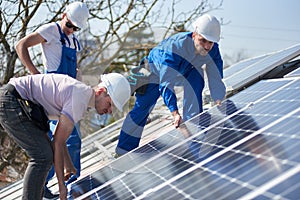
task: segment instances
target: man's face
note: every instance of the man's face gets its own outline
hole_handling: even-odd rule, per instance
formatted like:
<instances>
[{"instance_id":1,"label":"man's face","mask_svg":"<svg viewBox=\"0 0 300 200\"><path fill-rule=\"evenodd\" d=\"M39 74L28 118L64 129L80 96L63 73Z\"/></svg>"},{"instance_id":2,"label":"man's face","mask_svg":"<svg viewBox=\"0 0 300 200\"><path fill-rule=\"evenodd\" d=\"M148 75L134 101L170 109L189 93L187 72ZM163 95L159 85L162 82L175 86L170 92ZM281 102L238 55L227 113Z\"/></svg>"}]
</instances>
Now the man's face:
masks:
<instances>
[{"instance_id":1,"label":"man's face","mask_svg":"<svg viewBox=\"0 0 300 200\"><path fill-rule=\"evenodd\" d=\"M113 103L110 96L105 92L102 92L98 94L95 99L95 106L97 113L101 115L104 114L111 114L112 112L113 107Z\"/></svg>"},{"instance_id":2,"label":"man's face","mask_svg":"<svg viewBox=\"0 0 300 200\"><path fill-rule=\"evenodd\" d=\"M79 31L81 29L79 28L72 24L74 23L70 22L72 21L68 19L66 14L64 12L62 22L62 31L67 35L69 35L75 32L75 31Z\"/></svg>"},{"instance_id":3,"label":"man's face","mask_svg":"<svg viewBox=\"0 0 300 200\"><path fill-rule=\"evenodd\" d=\"M192 38L193 36L193 38L196 51L196 54L199 54L203 56L206 56L212 48L214 43L205 39L205 38L198 34L199 33L193 32Z\"/></svg>"}]
</instances>

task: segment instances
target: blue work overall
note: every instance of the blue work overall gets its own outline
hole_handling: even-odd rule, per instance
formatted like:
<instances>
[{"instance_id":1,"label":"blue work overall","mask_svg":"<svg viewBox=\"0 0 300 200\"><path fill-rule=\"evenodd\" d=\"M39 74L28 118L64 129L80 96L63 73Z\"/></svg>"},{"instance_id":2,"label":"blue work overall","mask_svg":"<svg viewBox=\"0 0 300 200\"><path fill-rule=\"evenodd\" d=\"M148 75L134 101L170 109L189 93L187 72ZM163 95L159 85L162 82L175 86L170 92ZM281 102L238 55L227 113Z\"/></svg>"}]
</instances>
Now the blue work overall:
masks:
<instances>
[{"instance_id":1,"label":"blue work overall","mask_svg":"<svg viewBox=\"0 0 300 200\"><path fill-rule=\"evenodd\" d=\"M59 25L56 22L60 35L60 40L62 44L62 53L60 65L56 71L50 71L52 72L47 71L47 73L51 73L66 74L76 79L77 70L77 66L76 49L80 50L80 45L77 39L73 36L73 40L75 48L74 49L66 46L67 41L70 47L70 41L68 37L63 33ZM80 161L81 140L81 136L79 128L79 124L76 124L71 134L66 142L69 153L74 166L77 170L76 174L71 176L69 180L66 183L66 185L76 180L80 175L81 166ZM54 120L50 122L50 130L48 134L51 139L57 123L58 121ZM47 178L46 183L54 176L54 168L53 165L50 171Z\"/></svg>"},{"instance_id":2,"label":"blue work overall","mask_svg":"<svg viewBox=\"0 0 300 200\"><path fill-rule=\"evenodd\" d=\"M208 56L203 56L195 54L194 43L192 36L193 32L181 32L168 38L152 49L147 57L149 64L151 73L149 82L145 93L141 95L137 93L135 94L136 98L135 104L133 108L127 115L123 123L120 133L116 151L117 155L122 155L130 151L139 146L143 129L147 122L148 117L161 95L170 112L178 110L176 97L174 89L175 86L183 86L184 95L183 98L183 122L190 119L203 111L202 102L202 92L205 84L204 77L204 72L201 65L206 64L207 68L208 81L212 89L211 93L213 100L223 99L225 94L225 87L222 82L223 70L223 63L217 42L215 43L210 51Z\"/></svg>"}]
</instances>

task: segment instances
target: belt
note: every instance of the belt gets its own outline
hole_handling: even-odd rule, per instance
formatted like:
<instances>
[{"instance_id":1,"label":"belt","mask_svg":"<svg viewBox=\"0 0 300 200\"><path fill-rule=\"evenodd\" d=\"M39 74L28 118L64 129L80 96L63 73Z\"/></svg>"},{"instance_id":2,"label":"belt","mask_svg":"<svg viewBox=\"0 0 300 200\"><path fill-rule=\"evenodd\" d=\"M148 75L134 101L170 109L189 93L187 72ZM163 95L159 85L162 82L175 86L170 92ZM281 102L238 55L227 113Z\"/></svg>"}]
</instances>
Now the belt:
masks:
<instances>
[{"instance_id":1,"label":"belt","mask_svg":"<svg viewBox=\"0 0 300 200\"><path fill-rule=\"evenodd\" d=\"M8 83L5 87L5 90L6 88L8 92L9 92L18 99L21 99L22 98L13 85L9 84Z\"/></svg>"}]
</instances>

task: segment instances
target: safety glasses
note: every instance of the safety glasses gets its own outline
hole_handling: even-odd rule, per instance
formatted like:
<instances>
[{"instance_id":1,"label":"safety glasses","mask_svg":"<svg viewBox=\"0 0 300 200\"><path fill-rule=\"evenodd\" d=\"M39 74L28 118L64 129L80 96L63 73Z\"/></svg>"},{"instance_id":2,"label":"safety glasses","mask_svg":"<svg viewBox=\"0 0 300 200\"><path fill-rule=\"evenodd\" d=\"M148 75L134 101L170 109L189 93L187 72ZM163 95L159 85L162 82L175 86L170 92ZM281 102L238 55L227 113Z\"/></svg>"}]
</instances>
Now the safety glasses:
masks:
<instances>
[{"instance_id":1,"label":"safety glasses","mask_svg":"<svg viewBox=\"0 0 300 200\"><path fill-rule=\"evenodd\" d=\"M71 23L68 21L67 21L65 25L66 25L67 28L72 28L74 32L75 31L80 31L81 29L80 28L75 26Z\"/></svg>"}]
</instances>

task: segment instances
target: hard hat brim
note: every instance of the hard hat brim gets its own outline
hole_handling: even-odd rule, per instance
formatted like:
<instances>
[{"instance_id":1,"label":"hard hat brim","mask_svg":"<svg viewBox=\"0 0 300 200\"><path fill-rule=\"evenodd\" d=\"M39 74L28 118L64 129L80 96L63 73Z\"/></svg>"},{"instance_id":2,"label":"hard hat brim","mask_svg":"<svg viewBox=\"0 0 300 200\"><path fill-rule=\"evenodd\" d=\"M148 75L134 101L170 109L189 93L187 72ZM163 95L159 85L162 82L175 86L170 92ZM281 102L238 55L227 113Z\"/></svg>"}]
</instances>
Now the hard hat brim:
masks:
<instances>
[{"instance_id":1,"label":"hard hat brim","mask_svg":"<svg viewBox=\"0 0 300 200\"><path fill-rule=\"evenodd\" d=\"M211 42L212 42L216 43L220 41L220 38L216 38L211 36L199 33L197 33L206 39L207 40Z\"/></svg>"},{"instance_id":2,"label":"hard hat brim","mask_svg":"<svg viewBox=\"0 0 300 200\"><path fill-rule=\"evenodd\" d=\"M68 13L65 14L67 14L67 18L72 22L72 24L81 29L82 29L86 28L86 24L84 22L84 24L77 21L73 16Z\"/></svg>"}]
</instances>

